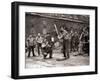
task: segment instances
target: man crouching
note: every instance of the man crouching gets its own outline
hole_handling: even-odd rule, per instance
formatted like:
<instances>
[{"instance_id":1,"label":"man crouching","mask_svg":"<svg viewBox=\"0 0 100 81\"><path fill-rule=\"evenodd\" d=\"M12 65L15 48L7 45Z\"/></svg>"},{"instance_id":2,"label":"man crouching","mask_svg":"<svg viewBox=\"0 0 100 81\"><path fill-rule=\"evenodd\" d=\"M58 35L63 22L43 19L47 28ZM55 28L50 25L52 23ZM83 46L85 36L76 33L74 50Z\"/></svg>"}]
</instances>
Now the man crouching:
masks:
<instances>
[{"instance_id":1,"label":"man crouching","mask_svg":"<svg viewBox=\"0 0 100 81\"><path fill-rule=\"evenodd\" d=\"M49 53L49 58L52 58L52 43L48 42L47 39L44 39L43 43L42 44L42 51L43 57L45 60L47 56Z\"/></svg>"}]
</instances>

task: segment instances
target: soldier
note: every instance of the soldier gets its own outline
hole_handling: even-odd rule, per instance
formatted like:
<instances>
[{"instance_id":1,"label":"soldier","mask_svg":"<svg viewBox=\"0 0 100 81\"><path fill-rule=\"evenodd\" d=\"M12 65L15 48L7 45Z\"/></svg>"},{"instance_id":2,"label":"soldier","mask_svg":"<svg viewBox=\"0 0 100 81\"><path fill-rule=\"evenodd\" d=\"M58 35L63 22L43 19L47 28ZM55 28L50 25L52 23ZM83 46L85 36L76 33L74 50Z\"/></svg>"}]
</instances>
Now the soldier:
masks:
<instances>
[{"instance_id":1,"label":"soldier","mask_svg":"<svg viewBox=\"0 0 100 81\"><path fill-rule=\"evenodd\" d=\"M52 53L53 41L51 40L51 36L48 32L47 35L46 35L44 40L42 44L42 49L44 57L44 60L49 53L49 58L52 58Z\"/></svg>"},{"instance_id":2,"label":"soldier","mask_svg":"<svg viewBox=\"0 0 100 81\"><path fill-rule=\"evenodd\" d=\"M60 33L61 31L61 35L58 36L58 39L63 39L63 54L65 59L68 59L69 57L69 35L68 31L66 31L62 26Z\"/></svg>"},{"instance_id":3,"label":"soldier","mask_svg":"<svg viewBox=\"0 0 100 81\"><path fill-rule=\"evenodd\" d=\"M87 30L87 29L86 27L84 34L84 39L83 50L85 54L86 52L89 56L89 34Z\"/></svg>"},{"instance_id":4,"label":"soldier","mask_svg":"<svg viewBox=\"0 0 100 81\"><path fill-rule=\"evenodd\" d=\"M34 54L35 43L34 45L35 38L31 35L30 34L28 40L27 38L28 44L28 51L29 49L28 57L30 57L30 56L31 50L33 55L33 56L37 56Z\"/></svg>"},{"instance_id":5,"label":"soldier","mask_svg":"<svg viewBox=\"0 0 100 81\"><path fill-rule=\"evenodd\" d=\"M52 58L52 53L54 42L54 41L51 36L49 32L46 37L46 38L48 42L49 48L48 47L49 53L49 58Z\"/></svg>"},{"instance_id":6,"label":"soldier","mask_svg":"<svg viewBox=\"0 0 100 81\"><path fill-rule=\"evenodd\" d=\"M70 38L69 40L70 44L70 52L74 51L73 50L73 34L74 36L73 28L70 32L69 36L70 35L69 39Z\"/></svg>"},{"instance_id":7,"label":"soldier","mask_svg":"<svg viewBox=\"0 0 100 81\"><path fill-rule=\"evenodd\" d=\"M80 41L79 46L79 54L77 55L83 55L83 53L86 49L87 53L89 50L89 35L85 28L84 27L83 31L80 36L79 41Z\"/></svg>"},{"instance_id":8,"label":"soldier","mask_svg":"<svg viewBox=\"0 0 100 81\"><path fill-rule=\"evenodd\" d=\"M74 52L78 51L79 38L77 32L75 32L73 36L73 40L72 38L73 44L73 50Z\"/></svg>"},{"instance_id":9,"label":"soldier","mask_svg":"<svg viewBox=\"0 0 100 81\"><path fill-rule=\"evenodd\" d=\"M43 41L43 39L40 33L39 32L36 38L38 51L38 55L40 55L41 47L41 45Z\"/></svg>"}]
</instances>

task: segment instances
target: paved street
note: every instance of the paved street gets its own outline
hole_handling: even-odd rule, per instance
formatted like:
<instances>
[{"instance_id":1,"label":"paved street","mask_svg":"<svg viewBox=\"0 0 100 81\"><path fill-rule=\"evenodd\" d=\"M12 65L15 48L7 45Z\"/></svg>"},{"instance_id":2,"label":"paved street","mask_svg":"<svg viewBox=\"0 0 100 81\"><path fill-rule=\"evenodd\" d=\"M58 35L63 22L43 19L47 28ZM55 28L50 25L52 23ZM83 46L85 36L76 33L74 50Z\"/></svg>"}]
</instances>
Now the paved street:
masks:
<instances>
[{"instance_id":1,"label":"paved street","mask_svg":"<svg viewBox=\"0 0 100 81\"><path fill-rule=\"evenodd\" d=\"M26 61L25 59L26 63L26 68L40 68L53 67L57 67L72 66L76 66L85 65L89 65L89 56L85 55L83 56L79 55L81 56L72 56L78 52L74 53L70 53L70 58L65 60L63 60L63 54L59 52L60 50L57 51L56 49L56 53L54 50L53 54L53 58L52 59L46 58L48 59L43 59L42 53L39 57L38 55L35 51L36 57L32 57L32 56L28 58L27 56L27 52L26 55Z\"/></svg>"}]
</instances>

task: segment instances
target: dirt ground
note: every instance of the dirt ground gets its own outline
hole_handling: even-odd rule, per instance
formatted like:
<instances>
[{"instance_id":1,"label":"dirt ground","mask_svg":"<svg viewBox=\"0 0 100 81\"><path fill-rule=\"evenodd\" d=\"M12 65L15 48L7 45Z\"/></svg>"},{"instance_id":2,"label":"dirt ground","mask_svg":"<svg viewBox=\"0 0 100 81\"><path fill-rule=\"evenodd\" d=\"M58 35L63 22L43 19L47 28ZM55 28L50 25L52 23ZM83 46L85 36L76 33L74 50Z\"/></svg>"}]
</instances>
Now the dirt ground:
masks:
<instances>
[{"instance_id":1,"label":"dirt ground","mask_svg":"<svg viewBox=\"0 0 100 81\"><path fill-rule=\"evenodd\" d=\"M89 65L89 56L87 56L87 54L75 56L74 55L78 53L76 52L71 52L70 54L70 58L65 60L56 60L59 59L63 59L64 58L62 53L60 51L59 53L60 50L57 51L58 50L53 51L53 58L52 59L46 58L48 59L43 59L43 55L41 53L39 57L36 51L35 53L36 55L36 57L32 57L32 55L31 53L31 57L27 57L28 53L26 53L25 63L25 67L28 68L43 68L46 67L44 68L48 67L46 68L51 67L61 67L74 66Z\"/></svg>"}]
</instances>

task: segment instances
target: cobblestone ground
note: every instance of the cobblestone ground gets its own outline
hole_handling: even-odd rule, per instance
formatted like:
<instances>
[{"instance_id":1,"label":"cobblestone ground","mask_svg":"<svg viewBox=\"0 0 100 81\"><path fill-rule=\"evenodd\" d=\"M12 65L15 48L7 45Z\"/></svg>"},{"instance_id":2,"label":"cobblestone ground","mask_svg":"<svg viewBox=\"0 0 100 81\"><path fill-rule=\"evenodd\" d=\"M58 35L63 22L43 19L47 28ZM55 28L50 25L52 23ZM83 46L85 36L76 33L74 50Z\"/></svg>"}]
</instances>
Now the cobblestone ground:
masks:
<instances>
[{"instance_id":1,"label":"cobblestone ground","mask_svg":"<svg viewBox=\"0 0 100 81\"><path fill-rule=\"evenodd\" d=\"M63 59L63 54L59 51L61 50L54 50L53 53L53 58L52 59L48 59L47 57L47 59L43 59L43 55L41 54L39 57L36 51L35 53L36 55L36 57L32 57L31 55L31 57L27 57L28 52L27 54L26 52L25 65L25 67L28 68L42 68L53 67L57 67L72 66L78 66L85 65L89 65L89 55L88 57L85 53L84 56L79 55L81 56L75 56L73 55L78 53L76 52L70 53L70 58L65 60L61 60L59 61L56 59Z\"/></svg>"}]
</instances>

